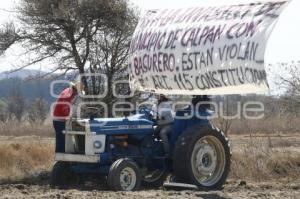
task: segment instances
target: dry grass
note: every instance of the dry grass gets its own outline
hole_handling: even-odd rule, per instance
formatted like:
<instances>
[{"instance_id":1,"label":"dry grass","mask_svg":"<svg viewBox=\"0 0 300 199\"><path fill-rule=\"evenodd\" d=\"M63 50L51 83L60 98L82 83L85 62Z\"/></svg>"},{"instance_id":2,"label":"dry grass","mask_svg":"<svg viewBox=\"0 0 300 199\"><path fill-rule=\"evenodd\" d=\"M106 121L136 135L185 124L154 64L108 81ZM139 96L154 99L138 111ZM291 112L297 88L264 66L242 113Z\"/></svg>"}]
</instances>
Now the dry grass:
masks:
<instances>
[{"instance_id":1,"label":"dry grass","mask_svg":"<svg viewBox=\"0 0 300 199\"><path fill-rule=\"evenodd\" d=\"M52 124L34 125L24 122L20 123L16 121L10 121L5 123L1 122L0 125L0 136L26 136L28 135L32 136L33 135L43 137L53 137L54 135L54 130Z\"/></svg>"},{"instance_id":2,"label":"dry grass","mask_svg":"<svg viewBox=\"0 0 300 199\"><path fill-rule=\"evenodd\" d=\"M233 153L230 177L233 180L245 180L251 182L268 181L281 180L279 181L294 180L299 180L300 166L300 137L294 134L288 135L282 135L256 134L255 136L243 135L231 135L230 139L233 146ZM18 180L43 170L50 171L54 161L54 139L38 136L21 136L23 137L16 136L12 133L7 133L11 136L0 136L0 182L4 180ZM14 126L10 132L35 132L41 127L35 127L32 131L29 126L18 125L20 126ZM42 127L45 128L50 128L52 132L52 127Z\"/></svg>"},{"instance_id":3,"label":"dry grass","mask_svg":"<svg viewBox=\"0 0 300 199\"><path fill-rule=\"evenodd\" d=\"M236 179L252 181L256 182L265 181L286 181L299 180L300 166L300 149L299 140L293 138L287 137L279 137L277 136L272 138L267 136L266 137L262 137L254 138L251 137L247 140L243 140L248 143L236 147L233 153L231 169L231 178Z\"/></svg>"},{"instance_id":4,"label":"dry grass","mask_svg":"<svg viewBox=\"0 0 300 199\"><path fill-rule=\"evenodd\" d=\"M53 163L54 157L54 146L52 141L46 140L39 142L37 137L33 137L29 138L23 138L15 140L6 141L0 140L0 180L18 180L26 177L40 171L46 170L50 170Z\"/></svg>"},{"instance_id":5,"label":"dry grass","mask_svg":"<svg viewBox=\"0 0 300 199\"><path fill-rule=\"evenodd\" d=\"M284 116L276 116L262 119L258 120L235 120L231 121L232 123L231 128L229 133L232 134L238 134L236 135L243 134L262 134L260 133L267 134L291 134L291 133L295 134L299 133L300 126L299 117L294 115L286 115Z\"/></svg>"}]
</instances>

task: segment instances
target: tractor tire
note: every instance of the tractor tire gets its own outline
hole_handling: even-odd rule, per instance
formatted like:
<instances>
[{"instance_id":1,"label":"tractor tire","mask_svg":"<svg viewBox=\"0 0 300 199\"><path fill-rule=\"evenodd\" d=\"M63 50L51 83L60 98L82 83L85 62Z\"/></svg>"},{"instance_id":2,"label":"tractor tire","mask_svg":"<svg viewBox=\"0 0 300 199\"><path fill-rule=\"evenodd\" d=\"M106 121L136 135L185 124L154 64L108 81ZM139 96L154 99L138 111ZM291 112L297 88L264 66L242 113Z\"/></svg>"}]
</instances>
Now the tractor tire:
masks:
<instances>
[{"instance_id":1,"label":"tractor tire","mask_svg":"<svg viewBox=\"0 0 300 199\"><path fill-rule=\"evenodd\" d=\"M111 189L115 191L136 191L140 189L141 181L141 175L140 170L137 164L131 160L127 158L123 158L125 159L120 159L116 161L111 165L108 176L108 184Z\"/></svg>"},{"instance_id":2,"label":"tractor tire","mask_svg":"<svg viewBox=\"0 0 300 199\"><path fill-rule=\"evenodd\" d=\"M108 176L107 177L108 186L111 188L113 186L112 181L112 177L113 175L112 174L115 169L116 165L118 165L118 163L123 159L119 159L117 160L111 165Z\"/></svg>"},{"instance_id":3,"label":"tractor tire","mask_svg":"<svg viewBox=\"0 0 300 199\"><path fill-rule=\"evenodd\" d=\"M176 143L173 155L173 165L174 173L178 182L193 184L197 186L201 189L213 190L214 189L221 189L225 183L230 170L231 154L231 150L229 140L225 137L224 133L211 125L204 126L200 125L196 125L187 129L178 139Z\"/></svg>"},{"instance_id":4,"label":"tractor tire","mask_svg":"<svg viewBox=\"0 0 300 199\"><path fill-rule=\"evenodd\" d=\"M71 185L75 185L79 183L80 179L80 177L75 173L71 171L71 164L66 162L56 162L55 165L54 165L51 173L50 184L53 187L66 187Z\"/></svg>"}]
</instances>

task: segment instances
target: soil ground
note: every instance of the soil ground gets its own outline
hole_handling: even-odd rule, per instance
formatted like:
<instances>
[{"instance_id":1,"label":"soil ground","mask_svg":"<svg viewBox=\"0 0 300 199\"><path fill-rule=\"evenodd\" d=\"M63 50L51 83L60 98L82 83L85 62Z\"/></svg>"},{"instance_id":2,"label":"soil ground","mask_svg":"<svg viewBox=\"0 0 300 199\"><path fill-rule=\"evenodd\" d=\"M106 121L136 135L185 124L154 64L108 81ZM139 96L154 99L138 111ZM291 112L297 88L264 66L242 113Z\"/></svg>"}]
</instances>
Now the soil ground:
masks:
<instances>
[{"instance_id":1,"label":"soil ground","mask_svg":"<svg viewBox=\"0 0 300 199\"><path fill-rule=\"evenodd\" d=\"M179 191L173 190L164 190L163 188L156 190L144 190L136 192L115 192L109 191L106 185L97 186L93 185L86 185L79 187L74 187L66 189L53 189L49 187L45 181L44 183L30 184L31 183L13 184L6 184L0 185L0 198L19 198L17 199L26 198L80 198L122 198L131 199L135 198L139 199L144 198L153 198L157 199L162 198L187 198L220 199L231 198L235 199L258 198L264 198L283 199L292 198L297 199L300 195L300 183L287 184L273 183L264 183L246 184L238 182L229 182L222 191L201 191L183 190Z\"/></svg>"}]
</instances>

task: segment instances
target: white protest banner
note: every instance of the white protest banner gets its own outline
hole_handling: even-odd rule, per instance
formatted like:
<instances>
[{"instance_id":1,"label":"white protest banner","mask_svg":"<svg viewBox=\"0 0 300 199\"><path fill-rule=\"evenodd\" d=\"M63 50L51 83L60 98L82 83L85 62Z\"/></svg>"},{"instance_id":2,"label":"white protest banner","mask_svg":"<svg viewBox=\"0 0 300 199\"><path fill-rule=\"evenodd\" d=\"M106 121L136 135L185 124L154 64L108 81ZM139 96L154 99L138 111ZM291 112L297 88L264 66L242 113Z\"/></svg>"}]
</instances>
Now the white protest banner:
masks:
<instances>
[{"instance_id":1,"label":"white protest banner","mask_svg":"<svg viewBox=\"0 0 300 199\"><path fill-rule=\"evenodd\" d=\"M129 62L131 87L143 91L151 91L163 94L209 95L240 94L263 92L268 90L267 76L264 67L264 58L267 41L282 11L288 4L289 0L281 1L275 0L257 2L245 0L242 4L204 6L182 9L173 9L153 10L149 11L140 19L133 36L130 48L130 57Z\"/></svg>"}]
</instances>

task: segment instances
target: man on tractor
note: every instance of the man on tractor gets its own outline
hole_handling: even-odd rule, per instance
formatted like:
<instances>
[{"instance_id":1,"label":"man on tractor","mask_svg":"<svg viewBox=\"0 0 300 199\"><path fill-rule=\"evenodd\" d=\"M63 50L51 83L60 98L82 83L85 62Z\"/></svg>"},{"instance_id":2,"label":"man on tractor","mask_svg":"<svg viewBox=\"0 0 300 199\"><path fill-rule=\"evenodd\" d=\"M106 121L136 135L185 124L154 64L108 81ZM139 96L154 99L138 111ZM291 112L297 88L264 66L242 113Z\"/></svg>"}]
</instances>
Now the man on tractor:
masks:
<instances>
[{"instance_id":1,"label":"man on tractor","mask_svg":"<svg viewBox=\"0 0 300 199\"><path fill-rule=\"evenodd\" d=\"M161 94L159 97L158 101L157 106L155 104L153 108L152 108L154 112L154 117L157 121L157 125L156 132L158 132L161 139L162 139L165 153L168 157L170 154L170 148L169 144L168 135L172 130L172 124L174 121L174 113L172 109L172 101L167 98L166 96Z\"/></svg>"},{"instance_id":2,"label":"man on tractor","mask_svg":"<svg viewBox=\"0 0 300 199\"><path fill-rule=\"evenodd\" d=\"M64 153L65 151L65 135L64 137L63 132L65 129L65 124L67 119L70 118L72 110L72 102L77 94L82 91L83 91L83 86L81 82L77 82L75 83L71 82L69 87L63 90L60 94L54 106L53 113L52 111L53 121L53 126L55 130L56 136L56 141L55 152L58 153Z\"/></svg>"},{"instance_id":3,"label":"man on tractor","mask_svg":"<svg viewBox=\"0 0 300 199\"><path fill-rule=\"evenodd\" d=\"M210 109L210 107L211 97L206 95L194 95L192 100L191 102L194 107L195 111L200 112L206 111L206 110Z\"/></svg>"}]
</instances>

